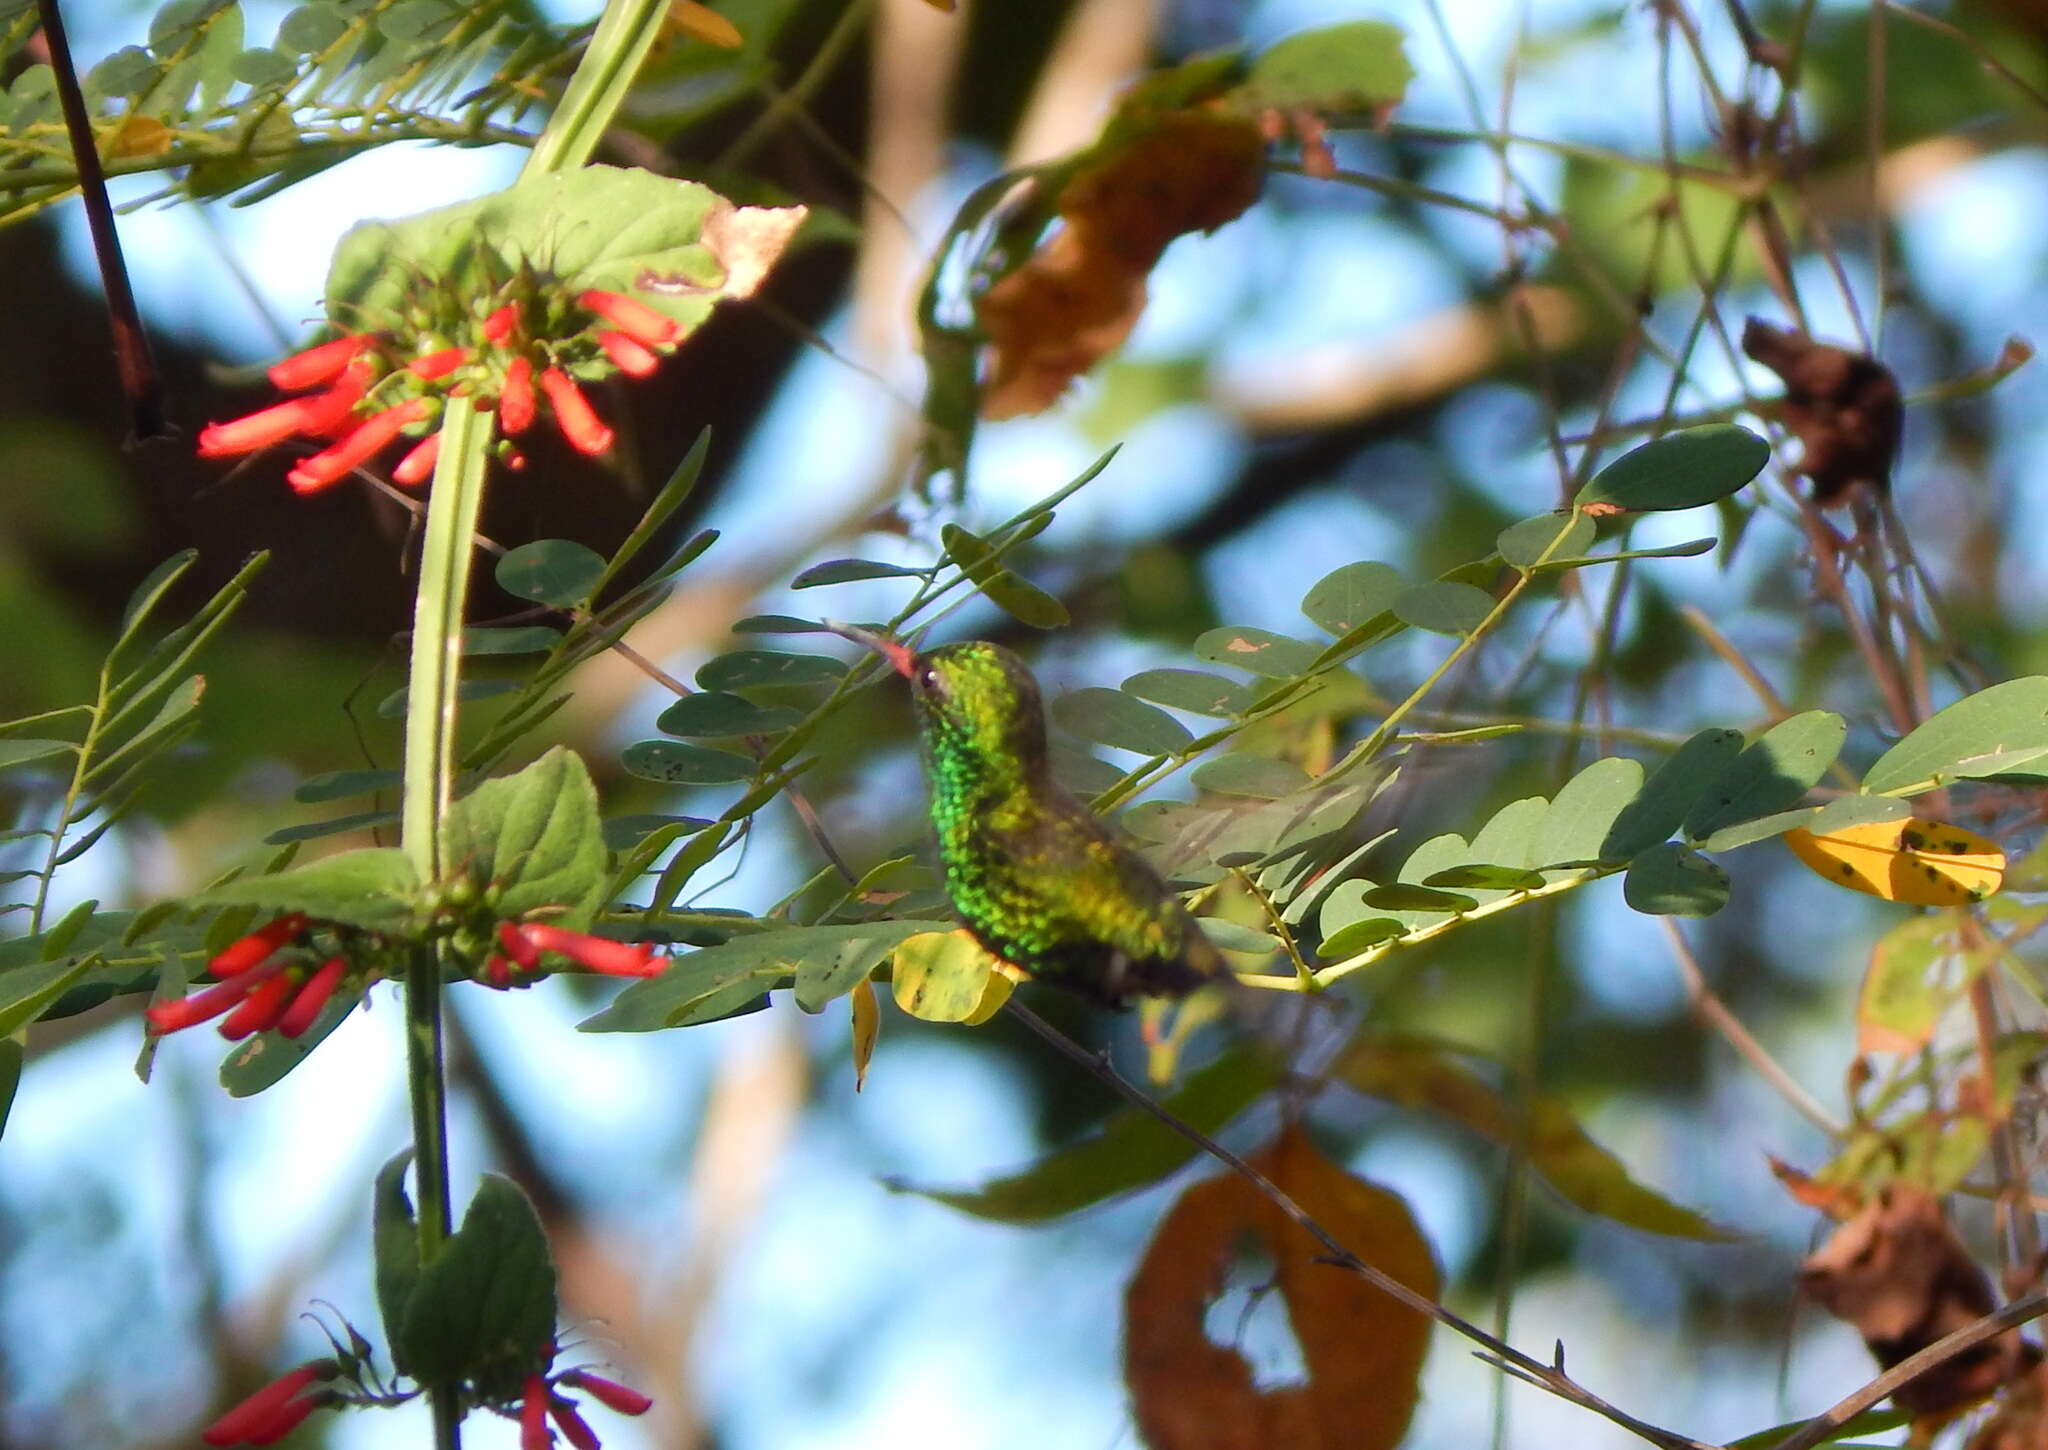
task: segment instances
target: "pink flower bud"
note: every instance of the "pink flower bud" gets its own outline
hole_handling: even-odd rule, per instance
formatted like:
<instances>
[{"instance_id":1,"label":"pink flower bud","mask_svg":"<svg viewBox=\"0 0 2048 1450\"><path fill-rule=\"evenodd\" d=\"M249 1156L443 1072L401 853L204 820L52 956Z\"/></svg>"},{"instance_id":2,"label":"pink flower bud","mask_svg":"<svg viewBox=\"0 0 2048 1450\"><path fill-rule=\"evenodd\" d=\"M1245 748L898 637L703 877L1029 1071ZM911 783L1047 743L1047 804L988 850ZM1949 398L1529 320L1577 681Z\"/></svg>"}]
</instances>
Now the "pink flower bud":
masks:
<instances>
[{"instance_id":1,"label":"pink flower bud","mask_svg":"<svg viewBox=\"0 0 2048 1450\"><path fill-rule=\"evenodd\" d=\"M552 1398L549 1406L550 1412L571 1446L576 1450L601 1450L600 1442L597 1435L581 1417L571 1403L561 1398Z\"/></svg>"},{"instance_id":2,"label":"pink flower bud","mask_svg":"<svg viewBox=\"0 0 2048 1450\"><path fill-rule=\"evenodd\" d=\"M359 361L346 369L330 390L300 400L304 410L304 431L311 436L331 436L354 427L354 409L366 394L371 378L369 366Z\"/></svg>"},{"instance_id":3,"label":"pink flower bud","mask_svg":"<svg viewBox=\"0 0 2048 1450\"><path fill-rule=\"evenodd\" d=\"M154 1004L144 1011L148 1030L159 1035L184 1029L210 1020L243 1002L259 987L282 974L285 963L277 962L250 969L188 997Z\"/></svg>"},{"instance_id":4,"label":"pink flower bud","mask_svg":"<svg viewBox=\"0 0 2048 1450\"><path fill-rule=\"evenodd\" d=\"M559 953L591 971L609 975L643 977L659 975L669 963L645 943L627 943L539 923L517 925L513 932L532 948Z\"/></svg>"},{"instance_id":5,"label":"pink flower bud","mask_svg":"<svg viewBox=\"0 0 2048 1450\"><path fill-rule=\"evenodd\" d=\"M196 447L198 455L205 458L236 456L258 451L307 431L306 400L292 399L224 423L211 424L201 430Z\"/></svg>"}]
</instances>

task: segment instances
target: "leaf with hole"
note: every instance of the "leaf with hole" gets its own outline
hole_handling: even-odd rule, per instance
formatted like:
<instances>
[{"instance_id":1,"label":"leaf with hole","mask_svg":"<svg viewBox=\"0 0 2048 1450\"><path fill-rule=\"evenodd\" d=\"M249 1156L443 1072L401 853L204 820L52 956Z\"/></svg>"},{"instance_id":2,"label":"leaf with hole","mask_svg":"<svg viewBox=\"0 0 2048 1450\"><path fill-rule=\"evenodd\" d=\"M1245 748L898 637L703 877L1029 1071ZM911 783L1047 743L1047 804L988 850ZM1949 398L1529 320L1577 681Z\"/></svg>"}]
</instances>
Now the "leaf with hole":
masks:
<instances>
[{"instance_id":1,"label":"leaf with hole","mask_svg":"<svg viewBox=\"0 0 2048 1450\"><path fill-rule=\"evenodd\" d=\"M1209 663L1229 665L1267 678L1288 678L1304 674L1312 668L1321 651L1316 647L1289 637L1249 627L1221 627L1204 632L1192 645L1195 656Z\"/></svg>"}]
</instances>

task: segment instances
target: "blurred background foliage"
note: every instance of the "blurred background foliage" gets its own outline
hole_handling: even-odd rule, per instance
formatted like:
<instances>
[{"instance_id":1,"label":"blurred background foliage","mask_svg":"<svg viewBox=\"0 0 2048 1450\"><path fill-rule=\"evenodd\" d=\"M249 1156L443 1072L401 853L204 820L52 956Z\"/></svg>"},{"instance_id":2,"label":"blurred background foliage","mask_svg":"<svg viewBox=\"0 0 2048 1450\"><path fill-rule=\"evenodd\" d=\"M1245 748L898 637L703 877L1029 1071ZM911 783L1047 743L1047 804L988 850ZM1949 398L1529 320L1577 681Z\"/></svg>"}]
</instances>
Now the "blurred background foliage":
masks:
<instances>
[{"instance_id":1,"label":"blurred background foliage","mask_svg":"<svg viewBox=\"0 0 2048 1450\"><path fill-rule=\"evenodd\" d=\"M1778 383L1733 346L1750 313L1882 356L1910 400L1893 496L1913 552L1941 592L1947 651L1983 679L2044 668L2048 383L2003 350L2048 328L2048 9L2030 0L1929 4L1384 0L979 0L948 16L915 0L728 0L736 51L679 35L653 62L604 158L702 179L744 200L798 199L845 221L780 265L755 303L722 310L654 380L605 401L623 428L615 472L556 449L493 484L485 531L508 544L553 535L609 552L702 427L710 462L671 529L724 532L634 644L685 675L747 614L821 608L786 586L804 564L852 553L924 566L944 520L989 524L1054 489L1111 442L1123 452L1012 565L1067 603L1072 626L1038 635L977 603L944 626L1026 649L1052 692L1174 664L1217 622L1289 629L1306 585L1344 562L1381 558L1420 578L1488 554L1501 527L1565 499L1588 431L1615 449L1664 412L1767 424ZM1070 1138L1106 1110L1103 1092L1000 1020L972 1032L889 1017L865 1091L855 1098L843 1018L776 1011L679 1034L576 1037L580 983L458 1007L457 1173L502 1164L530 1189L554 1233L568 1309L662 1408L611 1445L1130 1444L1115 1355L1121 1284L1166 1198L1159 1190L1041 1229L986 1225L881 1183L973 1183ZM1764 1153L1813 1164L1825 1142L1695 1017L1670 941L1608 884L1396 956L1344 989L1337 1012L1454 1039L1502 1059L1510 1092L1561 1097L1640 1178L1741 1235L1726 1245L1660 1240L1568 1210L1482 1142L1414 1111L1352 1100L1318 1117L1338 1155L1408 1198L1436 1250L1450 1303L1535 1345L1565 1337L1580 1378L1663 1423L1728 1437L1819 1407L1867 1376L1854 1332L1796 1307L1793 1270L1817 1223L1770 1180ZM290 790L316 772L396 763L396 727L372 709L400 680L412 515L367 489L294 499L268 459L224 475L175 442L125 450L103 316L71 203L51 194L0 232L0 715L85 696L128 590L169 553L196 547L195 601L261 547L274 557L209 664L205 722L137 819L81 864L73 890L121 905L188 888L310 812ZM131 1003L38 1027L0 1158L0 1447L179 1444L212 1406L319 1345L295 1313L312 1296L366 1306L367 1168L390 1151L403 1116L394 1013L373 1010L271 1095L224 1100L201 1042L167 1047L146 1093L126 1071L138 1038ZM1368 14L1400 25L1418 76L1384 126L1332 135L1338 180L1278 175L1244 219L1168 250L1134 340L1045 417L985 426L959 503L906 503L901 484L919 436L910 303L955 205L994 172L1084 145L1131 78L1204 49ZM1510 717L1536 727L1416 757L1366 817L1407 846L1557 786L1594 753L1772 716L1729 661L1738 654L1785 702L1846 714L1857 761L1889 739L1880 693L1816 579L1796 484L1776 467L1719 516L1720 550L1574 586L1531 604L1435 700L1453 725ZM330 242L347 223L503 183L516 148L383 147L461 113L423 105L344 163L238 211L175 170L127 180L129 248L183 435L264 401L257 370L310 318ZM1841 1110L1862 958L1899 909L1834 892L1770 843L1734 856L1735 907L1684 931L1718 996L1830 1110ZM811 779L833 840L863 863L921 839L901 701L870 691ZM1437 1345L1411 1445L1630 1443L1621 1434ZM584 752L615 810L717 811L718 788L679 793L624 776L617 755L666 702L627 661L588 666L555 733ZM762 909L816 869L808 838L778 817L704 903ZM491 62L522 56L538 93L589 7L504 5ZM73 18L81 65L148 37L148 10L108 0ZM1360 718L1428 672L1440 643L1375 655ZM304 1443L395 1444L418 1427L355 1415L314 1421ZM880 618L897 596L885 580L839 587L831 612ZM1270 1313L1244 1331L1264 1375L1296 1372ZM1132 1027L1043 1002L1072 1032L1133 1048ZM1767 132L1780 93L1764 60L1797 71L1789 130ZM1638 545L1707 533L1691 518L1645 522ZM251 36L289 13L247 0ZM511 1426L475 1425L475 1444L512 1444Z\"/></svg>"}]
</instances>

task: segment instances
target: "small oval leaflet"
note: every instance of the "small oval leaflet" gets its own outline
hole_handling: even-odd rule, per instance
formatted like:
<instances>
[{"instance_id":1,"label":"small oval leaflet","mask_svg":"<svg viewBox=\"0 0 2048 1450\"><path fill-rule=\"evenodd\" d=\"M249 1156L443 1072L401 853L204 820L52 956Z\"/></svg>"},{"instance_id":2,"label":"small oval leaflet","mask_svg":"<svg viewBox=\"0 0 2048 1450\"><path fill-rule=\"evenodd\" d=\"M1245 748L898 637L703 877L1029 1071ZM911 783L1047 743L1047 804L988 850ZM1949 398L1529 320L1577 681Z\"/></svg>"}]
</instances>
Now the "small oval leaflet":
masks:
<instances>
[{"instance_id":1,"label":"small oval leaflet","mask_svg":"<svg viewBox=\"0 0 2048 1450\"><path fill-rule=\"evenodd\" d=\"M542 539L514 548L499 559L494 572L498 585L513 596L558 607L569 607L585 602L598 586L605 572L605 559L586 546L564 539Z\"/></svg>"},{"instance_id":2,"label":"small oval leaflet","mask_svg":"<svg viewBox=\"0 0 2048 1450\"><path fill-rule=\"evenodd\" d=\"M1548 565L1583 556L1595 539L1596 529L1593 519L1583 514L1565 514L1553 512L1522 520L1502 531L1497 540L1497 547L1504 561L1519 569L1531 569L1541 563Z\"/></svg>"},{"instance_id":3,"label":"small oval leaflet","mask_svg":"<svg viewBox=\"0 0 2048 1450\"><path fill-rule=\"evenodd\" d=\"M854 558L843 558L826 561L803 570L791 582L791 589L803 589L856 581L889 578L924 577L927 571L879 561Z\"/></svg>"},{"instance_id":4,"label":"small oval leaflet","mask_svg":"<svg viewBox=\"0 0 2048 1450\"><path fill-rule=\"evenodd\" d=\"M833 657L760 650L740 650L713 658L696 672L696 684L708 691L725 691L745 687L769 685L806 685L834 682L847 672L847 664Z\"/></svg>"},{"instance_id":5,"label":"small oval leaflet","mask_svg":"<svg viewBox=\"0 0 2048 1450\"><path fill-rule=\"evenodd\" d=\"M1251 690L1223 677L1202 671L1179 668L1164 668L1139 672L1123 681L1121 688L1128 693L1150 702L1206 716L1225 718L1236 716L1250 708L1255 698Z\"/></svg>"},{"instance_id":6,"label":"small oval leaflet","mask_svg":"<svg viewBox=\"0 0 2048 1450\"><path fill-rule=\"evenodd\" d=\"M1427 631L1455 636L1469 635L1481 626L1496 606L1493 596L1470 584L1447 581L1435 581L1406 589L1393 601L1393 613L1404 622Z\"/></svg>"},{"instance_id":7,"label":"small oval leaflet","mask_svg":"<svg viewBox=\"0 0 2048 1450\"><path fill-rule=\"evenodd\" d=\"M657 728L667 734L690 738L708 738L766 734L789 728L804 718L801 711L787 706L760 706L738 695L717 691L707 691L682 697L665 709L656 721Z\"/></svg>"},{"instance_id":8,"label":"small oval leaflet","mask_svg":"<svg viewBox=\"0 0 2048 1450\"><path fill-rule=\"evenodd\" d=\"M1384 563L1364 561L1343 566L1328 574L1308 591L1300 605L1303 614L1330 634L1341 637L1390 610L1396 596L1407 586L1399 571Z\"/></svg>"},{"instance_id":9,"label":"small oval leaflet","mask_svg":"<svg viewBox=\"0 0 2048 1450\"><path fill-rule=\"evenodd\" d=\"M1275 799L1287 795L1309 783L1310 777L1300 767L1288 762L1253 754L1232 752L1216 756L1202 763L1192 774L1192 783L1199 789L1226 794Z\"/></svg>"},{"instance_id":10,"label":"small oval leaflet","mask_svg":"<svg viewBox=\"0 0 2048 1450\"><path fill-rule=\"evenodd\" d=\"M1221 627L1204 632L1195 642L1192 650L1197 657L1211 663L1226 664L1254 674L1274 678L1286 678L1307 673L1319 656L1321 650L1304 642L1271 632L1248 627Z\"/></svg>"},{"instance_id":11,"label":"small oval leaflet","mask_svg":"<svg viewBox=\"0 0 2048 1450\"><path fill-rule=\"evenodd\" d=\"M1682 510L1706 505L1736 492L1757 476L1770 459L1770 446L1763 438L1738 425L1719 423L1678 430L1630 450L1599 471L1578 494L1577 504L1601 512Z\"/></svg>"},{"instance_id":12,"label":"small oval leaflet","mask_svg":"<svg viewBox=\"0 0 2048 1450\"><path fill-rule=\"evenodd\" d=\"M1785 833L1786 844L1805 865L1828 881L1865 894L1913 905L1945 907L1971 904L1995 894L2002 885L2007 861L2001 847L1983 836L1946 823L1911 817L1904 819L1837 826L1823 833L1799 828Z\"/></svg>"},{"instance_id":13,"label":"small oval leaflet","mask_svg":"<svg viewBox=\"0 0 2048 1450\"><path fill-rule=\"evenodd\" d=\"M1055 697L1048 710L1056 725L1087 741L1148 756L1170 754L1190 744L1193 738L1187 728L1164 711L1119 690L1091 686Z\"/></svg>"},{"instance_id":14,"label":"small oval leaflet","mask_svg":"<svg viewBox=\"0 0 2048 1450\"><path fill-rule=\"evenodd\" d=\"M628 746L620 757L624 768L633 775L658 782L680 784L720 784L749 780L756 769L755 762L747 757L727 751L663 740L646 740Z\"/></svg>"}]
</instances>

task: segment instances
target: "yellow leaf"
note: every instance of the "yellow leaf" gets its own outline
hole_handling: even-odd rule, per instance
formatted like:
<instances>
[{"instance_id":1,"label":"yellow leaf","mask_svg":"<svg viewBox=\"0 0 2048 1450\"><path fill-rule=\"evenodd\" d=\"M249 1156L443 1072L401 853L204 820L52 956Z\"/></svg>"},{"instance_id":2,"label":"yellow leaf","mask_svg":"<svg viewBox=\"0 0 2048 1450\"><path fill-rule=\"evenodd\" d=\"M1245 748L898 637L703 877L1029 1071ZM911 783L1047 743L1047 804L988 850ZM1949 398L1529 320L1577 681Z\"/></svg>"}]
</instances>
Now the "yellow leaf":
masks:
<instances>
[{"instance_id":1,"label":"yellow leaf","mask_svg":"<svg viewBox=\"0 0 2048 1450\"><path fill-rule=\"evenodd\" d=\"M744 37L733 22L695 0L673 0L667 19L668 29L673 33L685 34L718 48L737 49L744 45Z\"/></svg>"},{"instance_id":2,"label":"yellow leaf","mask_svg":"<svg viewBox=\"0 0 2048 1450\"><path fill-rule=\"evenodd\" d=\"M876 995L871 981L864 977L854 987L849 995L851 1014L852 1056L856 1072L856 1092L861 1090L878 1039L880 1020Z\"/></svg>"},{"instance_id":3,"label":"yellow leaf","mask_svg":"<svg viewBox=\"0 0 2048 1450\"><path fill-rule=\"evenodd\" d=\"M982 1020L997 962L966 930L921 933L904 940L896 949L892 970L893 994L898 1006L908 1014L926 1021L972 1023Z\"/></svg>"},{"instance_id":4,"label":"yellow leaf","mask_svg":"<svg viewBox=\"0 0 2048 1450\"><path fill-rule=\"evenodd\" d=\"M172 132L163 122L154 117L139 114L127 117L116 130L108 150L109 157L119 158L160 155L168 151L172 144Z\"/></svg>"},{"instance_id":5,"label":"yellow leaf","mask_svg":"<svg viewBox=\"0 0 2048 1450\"><path fill-rule=\"evenodd\" d=\"M1786 844L1811 870L1837 885L1892 901L1925 906L1960 906L1983 900L2000 889L2007 863L2003 852L1994 842L1951 824L1911 817L1901 820L1845 826L1819 836L1799 828L1785 833Z\"/></svg>"}]
</instances>

